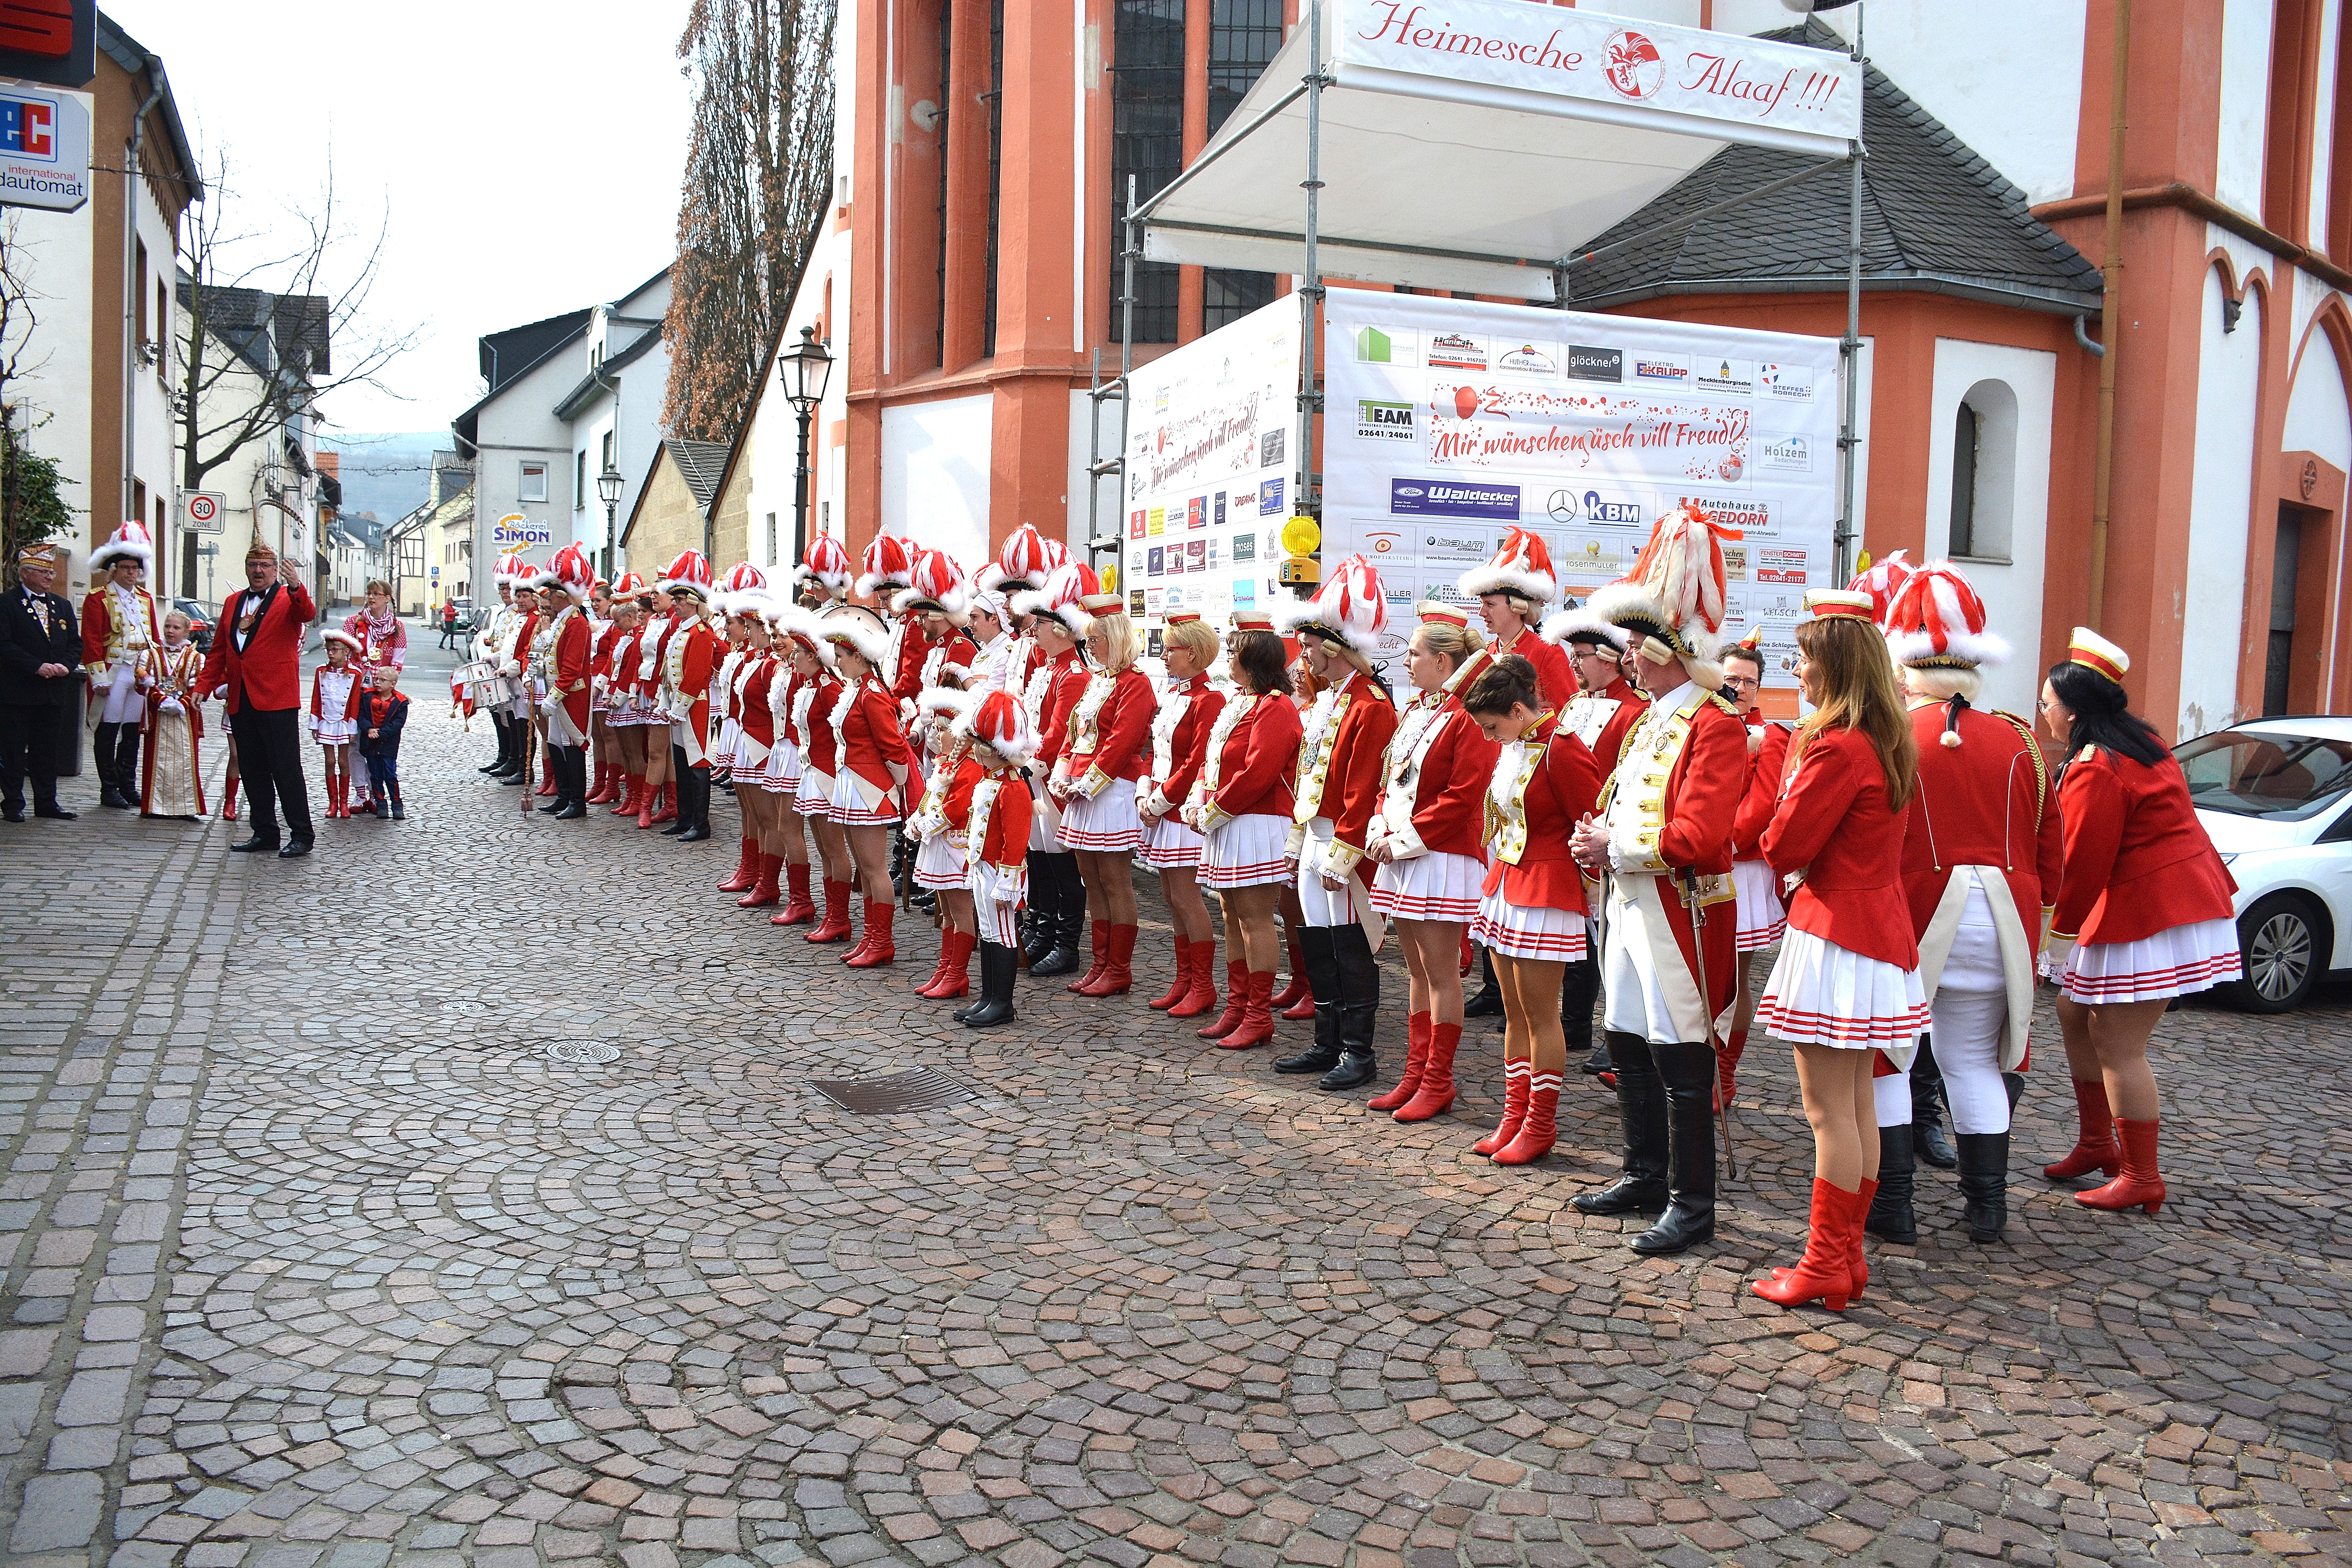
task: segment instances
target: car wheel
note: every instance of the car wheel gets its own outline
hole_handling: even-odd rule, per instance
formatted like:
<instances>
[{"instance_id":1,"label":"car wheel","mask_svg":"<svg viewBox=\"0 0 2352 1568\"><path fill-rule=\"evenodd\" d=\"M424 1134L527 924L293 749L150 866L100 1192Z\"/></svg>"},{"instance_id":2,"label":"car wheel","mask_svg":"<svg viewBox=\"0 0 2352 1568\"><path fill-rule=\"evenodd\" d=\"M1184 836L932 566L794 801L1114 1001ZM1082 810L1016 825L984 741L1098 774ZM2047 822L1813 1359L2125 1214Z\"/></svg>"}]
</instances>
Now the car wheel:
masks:
<instances>
[{"instance_id":1,"label":"car wheel","mask_svg":"<svg viewBox=\"0 0 2352 1568\"><path fill-rule=\"evenodd\" d=\"M2274 893L2257 901L2237 921L2242 962L2242 979L2220 988L2227 1001L2245 1011L2265 1014L2285 1013L2299 1006L2326 970L2326 923L2311 900L2295 893Z\"/></svg>"}]
</instances>

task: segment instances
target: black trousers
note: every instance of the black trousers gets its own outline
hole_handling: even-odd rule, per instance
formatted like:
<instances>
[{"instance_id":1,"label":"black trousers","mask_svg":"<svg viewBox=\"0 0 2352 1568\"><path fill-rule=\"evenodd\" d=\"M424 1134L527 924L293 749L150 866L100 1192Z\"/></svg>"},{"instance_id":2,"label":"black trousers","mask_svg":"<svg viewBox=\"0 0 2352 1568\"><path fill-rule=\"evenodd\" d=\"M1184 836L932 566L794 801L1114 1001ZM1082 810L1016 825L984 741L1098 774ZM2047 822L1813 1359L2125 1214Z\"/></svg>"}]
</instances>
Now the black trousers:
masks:
<instances>
[{"instance_id":1,"label":"black trousers","mask_svg":"<svg viewBox=\"0 0 2352 1568\"><path fill-rule=\"evenodd\" d=\"M58 767L57 741L60 726L59 708L53 704L0 705L0 797L11 810L24 807L24 782L29 774L36 808L55 806Z\"/></svg>"},{"instance_id":2,"label":"black trousers","mask_svg":"<svg viewBox=\"0 0 2352 1568\"><path fill-rule=\"evenodd\" d=\"M257 710L247 706L235 714L233 731L242 779L248 794L251 826L256 836L273 840L279 837L278 808L282 803L288 829L295 838L310 842L314 837L308 798L298 710Z\"/></svg>"}]
</instances>

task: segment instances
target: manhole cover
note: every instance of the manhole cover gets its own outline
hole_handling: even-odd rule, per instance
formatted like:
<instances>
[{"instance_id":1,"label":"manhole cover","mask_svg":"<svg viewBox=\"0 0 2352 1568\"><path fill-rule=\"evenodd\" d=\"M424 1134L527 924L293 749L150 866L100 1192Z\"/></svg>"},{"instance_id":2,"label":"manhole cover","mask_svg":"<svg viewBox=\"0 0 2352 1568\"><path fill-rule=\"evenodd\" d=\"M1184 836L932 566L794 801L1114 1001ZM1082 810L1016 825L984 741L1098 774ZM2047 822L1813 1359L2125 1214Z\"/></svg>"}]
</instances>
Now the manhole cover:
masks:
<instances>
[{"instance_id":1,"label":"manhole cover","mask_svg":"<svg viewBox=\"0 0 2352 1568\"><path fill-rule=\"evenodd\" d=\"M542 1047L545 1055L554 1060L572 1063L604 1063L616 1060L621 1054L618 1047L605 1044L569 1041L556 1041Z\"/></svg>"},{"instance_id":2,"label":"manhole cover","mask_svg":"<svg viewBox=\"0 0 2352 1568\"><path fill-rule=\"evenodd\" d=\"M859 1114L884 1114L936 1108L977 1100L978 1091L957 1079L928 1068L880 1079L814 1082L814 1089L845 1110Z\"/></svg>"}]
</instances>

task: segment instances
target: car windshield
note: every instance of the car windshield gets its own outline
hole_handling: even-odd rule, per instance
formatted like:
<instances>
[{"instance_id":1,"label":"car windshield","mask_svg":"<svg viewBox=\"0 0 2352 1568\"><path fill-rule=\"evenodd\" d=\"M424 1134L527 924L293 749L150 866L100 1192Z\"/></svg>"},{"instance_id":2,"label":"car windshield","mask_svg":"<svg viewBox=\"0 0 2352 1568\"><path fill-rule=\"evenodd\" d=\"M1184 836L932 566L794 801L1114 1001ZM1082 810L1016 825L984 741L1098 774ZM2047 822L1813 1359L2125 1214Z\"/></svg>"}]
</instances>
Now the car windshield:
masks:
<instances>
[{"instance_id":1,"label":"car windshield","mask_svg":"<svg viewBox=\"0 0 2352 1568\"><path fill-rule=\"evenodd\" d=\"M2306 819L2340 800L2352 784L2352 743L2307 736L2224 731L2187 742L2176 753L2197 808L2232 815L2293 821Z\"/></svg>"}]
</instances>

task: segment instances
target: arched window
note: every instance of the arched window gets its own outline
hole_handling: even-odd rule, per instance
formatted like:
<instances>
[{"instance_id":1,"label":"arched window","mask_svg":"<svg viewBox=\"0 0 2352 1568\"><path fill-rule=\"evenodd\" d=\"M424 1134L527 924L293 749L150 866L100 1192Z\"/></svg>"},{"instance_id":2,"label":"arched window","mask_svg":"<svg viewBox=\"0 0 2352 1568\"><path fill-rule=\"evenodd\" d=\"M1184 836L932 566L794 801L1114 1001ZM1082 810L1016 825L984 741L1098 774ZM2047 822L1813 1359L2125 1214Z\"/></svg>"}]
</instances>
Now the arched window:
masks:
<instances>
[{"instance_id":1,"label":"arched window","mask_svg":"<svg viewBox=\"0 0 2352 1568\"><path fill-rule=\"evenodd\" d=\"M2017 436L2017 399L2006 382L1988 378L1971 386L1955 408L1948 552L1953 558L2007 563L2011 560Z\"/></svg>"}]
</instances>

